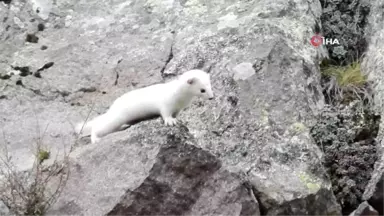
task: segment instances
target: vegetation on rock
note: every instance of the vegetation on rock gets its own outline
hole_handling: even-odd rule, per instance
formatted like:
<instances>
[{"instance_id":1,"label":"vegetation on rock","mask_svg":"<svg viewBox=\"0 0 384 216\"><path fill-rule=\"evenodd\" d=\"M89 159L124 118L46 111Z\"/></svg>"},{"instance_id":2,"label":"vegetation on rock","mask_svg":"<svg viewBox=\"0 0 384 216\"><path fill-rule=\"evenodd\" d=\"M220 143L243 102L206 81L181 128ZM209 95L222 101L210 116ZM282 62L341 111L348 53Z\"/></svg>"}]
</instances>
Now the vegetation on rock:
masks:
<instances>
[{"instance_id":1,"label":"vegetation on rock","mask_svg":"<svg viewBox=\"0 0 384 216\"><path fill-rule=\"evenodd\" d=\"M349 65L343 66L338 66L332 65L326 61L321 63L321 80L323 91L327 104L323 111L318 117L318 121L311 130L311 134L315 141L324 153L323 162L333 186L333 190L337 198L343 209L343 214L350 214L362 201L362 196L373 171L374 164L378 157L376 137L379 129L380 117L375 114L372 108L372 103L373 95L366 75L361 71L359 62L354 62Z\"/></svg>"},{"instance_id":2,"label":"vegetation on rock","mask_svg":"<svg viewBox=\"0 0 384 216\"><path fill-rule=\"evenodd\" d=\"M8 143L4 140L0 157L0 201L2 201L12 214L19 215L44 215L49 208L54 204L60 195L68 179L69 173L69 154L64 153L64 158L59 160L55 160L49 165L44 165L42 162L50 157L50 152L43 149L40 137L34 148L35 154L35 159L31 169L26 171L19 171L13 162L7 148Z\"/></svg>"},{"instance_id":3,"label":"vegetation on rock","mask_svg":"<svg viewBox=\"0 0 384 216\"><path fill-rule=\"evenodd\" d=\"M367 41L365 37L365 26L367 22L367 18L371 10L369 3L369 1L356 1L352 0L338 1L320 0L323 11L321 17L321 23L323 31L322 36L331 39L337 39L341 44L327 47L331 59L341 63L343 65L347 65L355 59L362 55L365 51L367 46Z\"/></svg>"},{"instance_id":4,"label":"vegetation on rock","mask_svg":"<svg viewBox=\"0 0 384 216\"><path fill-rule=\"evenodd\" d=\"M322 78L321 81L324 95L326 98L327 103L335 105L340 104L348 104L354 100L358 100L363 102L368 105L372 103L372 92L370 86L370 84L367 80L367 74L361 71L361 66L359 61L355 61L350 64L345 66L329 64L331 63L327 60L325 60L320 64Z\"/></svg>"}]
</instances>

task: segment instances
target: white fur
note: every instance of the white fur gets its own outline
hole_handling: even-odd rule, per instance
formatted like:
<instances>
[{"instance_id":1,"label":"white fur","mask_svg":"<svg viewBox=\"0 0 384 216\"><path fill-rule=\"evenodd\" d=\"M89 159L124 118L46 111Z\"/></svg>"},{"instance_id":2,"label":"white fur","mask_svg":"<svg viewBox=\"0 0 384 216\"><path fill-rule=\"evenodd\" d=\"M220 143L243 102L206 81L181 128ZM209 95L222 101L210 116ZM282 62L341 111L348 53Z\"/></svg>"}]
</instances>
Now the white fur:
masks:
<instances>
[{"instance_id":1,"label":"white fur","mask_svg":"<svg viewBox=\"0 0 384 216\"><path fill-rule=\"evenodd\" d=\"M115 100L107 112L86 123L80 123L75 127L78 134L83 127L83 132L91 134L91 143L97 142L103 137L109 134L123 129L125 125L136 120L145 118L152 115L161 116L164 121L165 125L172 126L177 123L176 117L182 110L190 105L196 96L201 96L207 99L213 99L214 95L211 86L209 74L201 70L189 70L177 78L167 83L157 84L128 92Z\"/></svg>"}]
</instances>

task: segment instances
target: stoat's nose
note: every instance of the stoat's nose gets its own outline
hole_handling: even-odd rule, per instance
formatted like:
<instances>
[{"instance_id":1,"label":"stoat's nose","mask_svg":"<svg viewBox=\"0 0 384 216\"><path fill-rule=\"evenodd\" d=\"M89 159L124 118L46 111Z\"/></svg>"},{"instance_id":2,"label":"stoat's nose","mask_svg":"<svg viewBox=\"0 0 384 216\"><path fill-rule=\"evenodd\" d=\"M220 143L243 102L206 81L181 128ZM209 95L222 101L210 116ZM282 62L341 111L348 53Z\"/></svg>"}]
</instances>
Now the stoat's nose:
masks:
<instances>
[{"instance_id":1,"label":"stoat's nose","mask_svg":"<svg viewBox=\"0 0 384 216\"><path fill-rule=\"evenodd\" d=\"M213 98L215 97L211 97L207 99L212 100L215 99Z\"/></svg>"}]
</instances>

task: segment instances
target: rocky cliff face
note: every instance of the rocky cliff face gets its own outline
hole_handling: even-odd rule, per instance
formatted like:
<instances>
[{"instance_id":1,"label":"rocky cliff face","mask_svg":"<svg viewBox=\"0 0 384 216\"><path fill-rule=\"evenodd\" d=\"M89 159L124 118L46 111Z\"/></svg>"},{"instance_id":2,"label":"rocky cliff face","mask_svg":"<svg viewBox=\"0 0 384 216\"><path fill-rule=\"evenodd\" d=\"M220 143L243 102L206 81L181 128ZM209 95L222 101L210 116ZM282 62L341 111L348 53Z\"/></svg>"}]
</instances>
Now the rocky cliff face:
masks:
<instances>
[{"instance_id":1,"label":"rocky cliff face","mask_svg":"<svg viewBox=\"0 0 384 216\"><path fill-rule=\"evenodd\" d=\"M139 123L126 130L109 135L96 144L91 144L88 136L77 142L71 155L70 177L58 201L54 204L47 214L105 215L341 215L342 206L335 196L329 175L323 165L323 154L310 132L325 104L320 83L319 61L328 54L324 47L313 47L309 42L314 33L321 27L322 6L319 1L283 0L241 1L220 0L202 1L195 0L181 1L120 1L90 0L22 1L0 2L0 47L1 51L0 72L0 121L14 161L21 170L29 170L33 157L28 148L38 135L37 128L46 129L44 141L55 152L75 143L73 125L85 119L90 111L93 117L105 111L114 99L132 89L166 81L189 69L200 68L210 72L216 97L214 101L197 100L180 117L184 124L176 127L165 127L159 119ZM383 56L379 38L383 36L382 13L378 9L371 13L373 30L377 33L372 36L368 62L378 76L383 66L378 55ZM379 189L372 189L376 195L367 194L365 199L376 209L380 198ZM374 188L378 185L380 174L369 184Z\"/></svg>"},{"instance_id":2,"label":"rocky cliff face","mask_svg":"<svg viewBox=\"0 0 384 216\"><path fill-rule=\"evenodd\" d=\"M369 79L376 83L374 88L376 96L374 109L383 117L383 101L384 97L383 92L384 85L383 81L384 55L384 27L383 29L384 21L384 15L383 10L384 6L384 2L380 1L373 1L371 4L372 11L369 17L369 23L367 31L367 38L369 38L369 44L364 61L364 67L369 73ZM368 201L368 203L374 207L378 211L379 215L384 215L384 191L383 187L384 179L384 150L383 152L384 144L384 130L383 119L380 125L379 133L376 139L378 140L379 158L375 165L372 176L363 195L363 199Z\"/></svg>"}]
</instances>

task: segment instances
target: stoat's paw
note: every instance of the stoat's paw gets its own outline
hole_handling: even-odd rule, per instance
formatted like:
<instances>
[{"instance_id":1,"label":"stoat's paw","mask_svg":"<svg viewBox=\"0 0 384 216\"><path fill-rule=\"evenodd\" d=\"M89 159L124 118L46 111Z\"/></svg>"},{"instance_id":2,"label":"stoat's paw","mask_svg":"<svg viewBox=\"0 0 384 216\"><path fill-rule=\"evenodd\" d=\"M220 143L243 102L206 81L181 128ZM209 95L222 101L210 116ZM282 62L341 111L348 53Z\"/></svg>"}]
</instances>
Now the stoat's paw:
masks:
<instances>
[{"instance_id":1,"label":"stoat's paw","mask_svg":"<svg viewBox=\"0 0 384 216\"><path fill-rule=\"evenodd\" d=\"M177 119L175 118L168 118L164 119L164 124L167 126L173 126L177 124Z\"/></svg>"}]
</instances>

